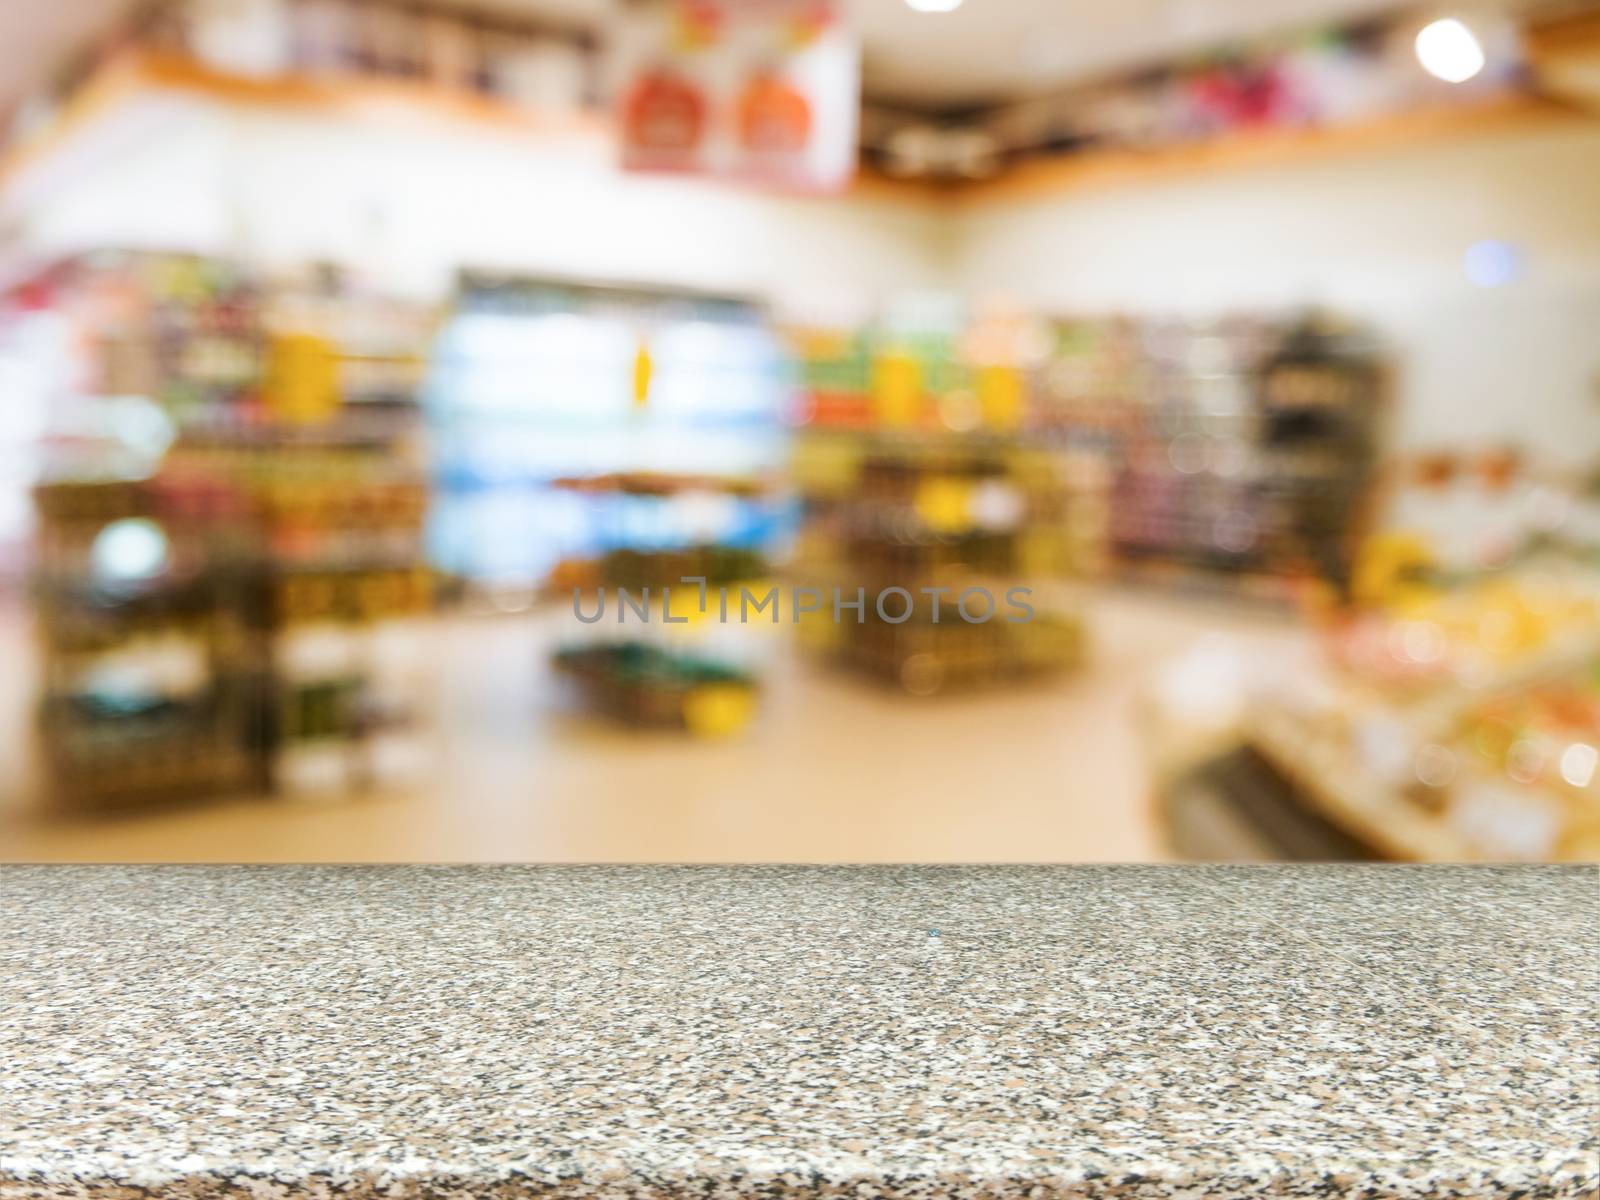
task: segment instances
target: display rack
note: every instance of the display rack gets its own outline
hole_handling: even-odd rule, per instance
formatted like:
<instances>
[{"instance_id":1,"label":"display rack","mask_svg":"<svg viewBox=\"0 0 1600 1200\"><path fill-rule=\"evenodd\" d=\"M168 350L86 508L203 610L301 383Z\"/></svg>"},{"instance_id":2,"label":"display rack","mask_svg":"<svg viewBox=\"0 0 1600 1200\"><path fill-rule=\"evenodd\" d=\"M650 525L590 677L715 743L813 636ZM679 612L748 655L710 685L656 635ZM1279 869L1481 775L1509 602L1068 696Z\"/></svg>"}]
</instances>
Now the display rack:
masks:
<instances>
[{"instance_id":1,"label":"display rack","mask_svg":"<svg viewBox=\"0 0 1600 1200\"><path fill-rule=\"evenodd\" d=\"M1086 495L1070 454L1039 445L1018 433L1026 416L1026 384L1020 367L1002 362L975 363L963 356L952 338L935 333L895 335L883 329L848 333L795 329L791 337L799 365L802 405L791 472L805 511L795 574L827 602L801 623L808 644L834 660L922 695L1001 682L1071 666L1080 656L1083 632L1064 584L1082 573L1095 552L1093 500ZM840 619L830 608L834 593L869 596L863 612ZM875 599L893 587L910 594L908 613L882 611ZM983 601L964 616L958 599L973 589Z\"/></svg>"},{"instance_id":2,"label":"display rack","mask_svg":"<svg viewBox=\"0 0 1600 1200\"><path fill-rule=\"evenodd\" d=\"M1323 596L1301 615L1312 639L1294 639L1266 657L1219 639L1196 646L1161 670L1141 696L1140 711L1158 802L1176 851L1190 857L1354 857L1412 861L1587 860L1600 851L1600 500L1580 470L1529 461L1503 445L1470 445L1396 457L1386 464L1384 527L1367 535L1358 549L1346 602L1331 607Z\"/></svg>"},{"instance_id":3,"label":"display rack","mask_svg":"<svg viewBox=\"0 0 1600 1200\"><path fill-rule=\"evenodd\" d=\"M772 573L762 545L707 542L641 544L630 539L629 528L637 528L636 506L655 507L677 498L713 502L720 497L740 507L776 503L775 491L755 479L630 472L555 481L555 486L573 491L611 510L600 522L614 530L602 539L606 548L598 557L561 563L550 583L582 606L609 594L618 625L614 630L560 647L551 659L557 671L577 682L593 709L637 727L682 729L698 736L722 736L737 732L753 717L759 690L759 674L725 636L717 649L705 644L718 593L753 586ZM638 604L658 626L624 624L623 604Z\"/></svg>"},{"instance_id":4,"label":"display rack","mask_svg":"<svg viewBox=\"0 0 1600 1200\"><path fill-rule=\"evenodd\" d=\"M468 274L441 338L429 403L438 503L433 550L436 560L488 596L491 608L518 591L517 608L542 599L571 606L573 593L649 590L657 607L664 587L673 587L680 607L697 589L684 578L705 577L712 586L761 577L790 523L788 501L772 483L782 462L785 432L779 420L785 394L778 349L759 307L745 300L691 292ZM553 658L559 671L576 679L596 708L638 724L675 725L703 733L734 727L748 715L757 673L733 647L705 648L713 633L702 622L689 635L656 619L582 626ZM707 679L723 699L699 705Z\"/></svg>"},{"instance_id":5,"label":"display rack","mask_svg":"<svg viewBox=\"0 0 1600 1200\"><path fill-rule=\"evenodd\" d=\"M147 483L109 481L43 485L36 492L37 525L35 547L36 632L44 651L39 713L53 794L64 804L112 808L164 798L218 795L250 789L264 782L260 752L261 696L244 601L249 582L234 563L221 560L205 523L193 523L157 542L162 512L158 495ZM166 568L154 579L145 568L159 554Z\"/></svg>"},{"instance_id":6,"label":"display rack","mask_svg":"<svg viewBox=\"0 0 1600 1200\"><path fill-rule=\"evenodd\" d=\"M1106 490L1106 559L1119 577L1184 589L1198 587L1287 602L1303 579L1317 578L1342 593L1348 586L1350 554L1363 529L1379 450L1386 385L1386 360L1368 336L1322 317L1292 319L1240 314L1220 319L1087 319L1055 323L1052 349L1038 372L1037 431L1098 458Z\"/></svg>"},{"instance_id":7,"label":"display rack","mask_svg":"<svg viewBox=\"0 0 1600 1200\"><path fill-rule=\"evenodd\" d=\"M83 351L83 387L59 406L68 429L74 407L87 408L89 427L118 428L103 418L108 396L132 408L145 462L126 448L53 437L44 445L51 479L38 490L44 663L43 736L63 803L143 802L239 791L346 796L415 771L424 724L425 660L396 627L432 608L432 587L421 538L428 499L420 455L420 411L411 392L420 376L430 319L424 311L363 295L331 271L269 281L235 265L188 255L100 253L58 265L39 281L75 324ZM143 770L123 769L131 755L165 765Z\"/></svg>"},{"instance_id":8,"label":"display rack","mask_svg":"<svg viewBox=\"0 0 1600 1200\"><path fill-rule=\"evenodd\" d=\"M1442 729L1402 711L1391 715L1398 745L1416 745L1420 774L1409 783L1397 783L1393 772L1377 769L1341 725L1264 705L1253 713L1246 732L1247 744L1266 760L1304 806L1384 857L1400 861L1500 861L1509 858L1589 862L1600 849L1600 798L1592 784L1595 769L1588 757L1562 777L1564 755L1559 748L1535 775L1507 769L1503 754L1484 754L1484 740L1508 725L1498 710L1526 707L1545 697L1545 706L1594 711L1600 692L1600 646L1592 638L1584 653L1576 654L1567 667L1537 686L1490 688L1456 722ZM1600 729L1593 715L1573 719L1563 746L1592 749ZM1378 729L1369 713L1366 731Z\"/></svg>"},{"instance_id":9,"label":"display rack","mask_svg":"<svg viewBox=\"0 0 1600 1200\"><path fill-rule=\"evenodd\" d=\"M1014 318L986 331L982 322L945 338L897 339L878 333L799 332L794 340L802 374L802 438L795 468L815 515L865 487L860 475L870 461L885 479L899 460L903 476L957 447L988 460L960 466L956 474L997 484L1020 469L1029 517L1023 544L1058 539L1055 558L1074 574L1159 583L1161 588L1288 604L1314 579L1341 595L1348 588L1350 554L1365 527L1381 436L1387 373L1384 355L1365 334L1319 316L1289 318L1257 314L1212 319L1096 318L1050 321Z\"/></svg>"},{"instance_id":10,"label":"display rack","mask_svg":"<svg viewBox=\"0 0 1600 1200\"><path fill-rule=\"evenodd\" d=\"M1243 736L1309 808L1387 857L1418 862L1516 858L1574 860L1593 858L1600 842L1600 575L1571 554L1540 552L1509 567L1433 592L1413 580L1388 605L1342 621L1331 630L1327 668L1268 689L1248 713Z\"/></svg>"}]
</instances>

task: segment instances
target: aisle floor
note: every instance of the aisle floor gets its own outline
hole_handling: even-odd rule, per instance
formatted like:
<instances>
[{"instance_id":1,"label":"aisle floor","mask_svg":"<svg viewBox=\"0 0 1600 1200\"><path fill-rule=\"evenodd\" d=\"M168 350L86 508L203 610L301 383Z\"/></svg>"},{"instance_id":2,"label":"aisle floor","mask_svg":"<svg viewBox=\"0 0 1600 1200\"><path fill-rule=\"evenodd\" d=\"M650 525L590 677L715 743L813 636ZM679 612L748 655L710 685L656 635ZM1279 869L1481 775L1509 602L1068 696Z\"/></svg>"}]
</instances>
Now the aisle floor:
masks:
<instances>
[{"instance_id":1,"label":"aisle floor","mask_svg":"<svg viewBox=\"0 0 1600 1200\"><path fill-rule=\"evenodd\" d=\"M759 720L736 741L706 742L618 729L565 711L543 662L551 636L548 622L532 617L456 618L438 624L435 657L440 670L438 768L426 787L329 803L247 799L98 819L40 815L25 766L32 680L28 669L6 671L0 713L6 775L0 817L0 861L1146 861L1164 858L1136 706L1151 672L1211 632L1266 655L1300 645L1305 635L1287 619L1137 594L1105 593L1092 596L1090 663L1077 674L1001 693L920 700L824 668L778 648ZM4 661L26 664L27 623L15 614L0 629Z\"/></svg>"}]
</instances>

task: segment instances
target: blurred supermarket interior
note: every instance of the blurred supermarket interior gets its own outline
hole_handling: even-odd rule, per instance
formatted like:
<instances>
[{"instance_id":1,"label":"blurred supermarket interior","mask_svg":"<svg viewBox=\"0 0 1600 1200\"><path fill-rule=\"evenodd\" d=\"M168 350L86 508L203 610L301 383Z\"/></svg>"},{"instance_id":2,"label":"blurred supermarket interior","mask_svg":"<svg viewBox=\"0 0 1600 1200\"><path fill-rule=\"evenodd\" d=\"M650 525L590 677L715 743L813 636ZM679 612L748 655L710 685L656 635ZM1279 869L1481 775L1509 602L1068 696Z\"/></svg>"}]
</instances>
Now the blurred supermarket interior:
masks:
<instances>
[{"instance_id":1,"label":"blurred supermarket interior","mask_svg":"<svg viewBox=\"0 0 1600 1200\"><path fill-rule=\"evenodd\" d=\"M727 861L1593 860L1600 857L1600 4L1510 0L1443 7L1370 0L302 0L65 0L0 6L0 860Z\"/></svg>"}]
</instances>

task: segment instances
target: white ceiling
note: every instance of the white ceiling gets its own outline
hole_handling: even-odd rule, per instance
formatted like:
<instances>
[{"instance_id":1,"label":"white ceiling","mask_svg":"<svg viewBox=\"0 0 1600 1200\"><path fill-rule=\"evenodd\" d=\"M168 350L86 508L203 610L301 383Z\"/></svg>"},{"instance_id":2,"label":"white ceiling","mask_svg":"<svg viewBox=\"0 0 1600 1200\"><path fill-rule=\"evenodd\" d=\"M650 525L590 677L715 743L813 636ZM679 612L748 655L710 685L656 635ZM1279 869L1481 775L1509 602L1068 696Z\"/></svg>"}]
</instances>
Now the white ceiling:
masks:
<instances>
[{"instance_id":1,"label":"white ceiling","mask_svg":"<svg viewBox=\"0 0 1600 1200\"><path fill-rule=\"evenodd\" d=\"M1221 42L1394 9L1403 0L966 0L954 13L916 13L902 0L854 0L863 35L866 84L870 94L928 104L956 105L1047 89L1085 76L1158 61ZM0 0L0 106L33 85L69 48L111 22L131 0ZM589 24L614 16L622 0L450 0L462 7L528 13ZM1485 0L1500 7L1520 0Z\"/></svg>"}]
</instances>

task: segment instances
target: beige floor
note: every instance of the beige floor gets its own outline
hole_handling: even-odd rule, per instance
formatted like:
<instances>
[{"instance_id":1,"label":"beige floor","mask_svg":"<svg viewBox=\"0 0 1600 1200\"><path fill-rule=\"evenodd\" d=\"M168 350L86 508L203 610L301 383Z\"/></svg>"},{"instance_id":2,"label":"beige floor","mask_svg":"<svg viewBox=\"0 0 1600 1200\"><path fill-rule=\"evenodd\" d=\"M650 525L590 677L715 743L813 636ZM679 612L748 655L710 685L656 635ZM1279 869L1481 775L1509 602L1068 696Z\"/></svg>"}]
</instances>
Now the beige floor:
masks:
<instances>
[{"instance_id":1,"label":"beige floor","mask_svg":"<svg viewBox=\"0 0 1600 1200\"><path fill-rule=\"evenodd\" d=\"M710 744L620 730L559 712L543 662L548 623L528 617L462 618L438 624L435 658L441 673L439 763L434 783L411 794L374 796L332 804L238 801L103 820L40 815L24 783L30 688L25 621L15 615L0 625L5 676L0 692L0 747L6 767L0 822L0 861L1142 861L1162 858L1134 701L1151 672L1209 631L1224 631L1266 655L1300 642L1299 631L1282 619L1131 594L1091 595L1091 663L1082 673L1048 684L977 697L914 700L807 663L778 646L761 718L737 741Z\"/></svg>"}]
</instances>

